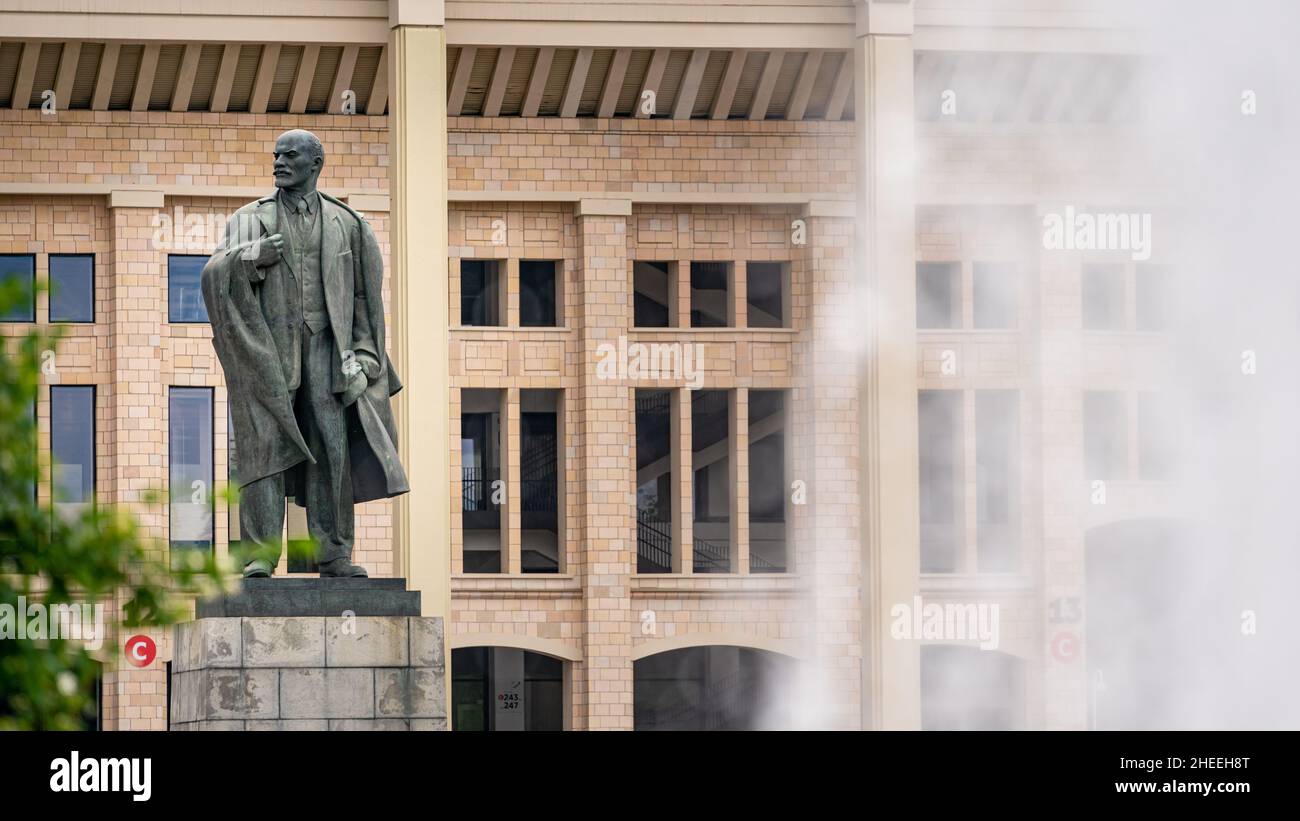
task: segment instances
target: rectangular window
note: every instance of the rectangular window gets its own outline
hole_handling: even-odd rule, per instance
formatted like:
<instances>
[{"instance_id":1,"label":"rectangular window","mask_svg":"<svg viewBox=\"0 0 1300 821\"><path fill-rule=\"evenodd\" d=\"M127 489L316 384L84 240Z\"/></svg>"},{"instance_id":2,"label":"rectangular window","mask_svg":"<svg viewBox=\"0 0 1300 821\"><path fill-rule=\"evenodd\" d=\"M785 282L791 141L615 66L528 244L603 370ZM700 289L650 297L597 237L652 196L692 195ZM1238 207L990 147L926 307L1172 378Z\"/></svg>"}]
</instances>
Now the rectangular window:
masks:
<instances>
[{"instance_id":1,"label":"rectangular window","mask_svg":"<svg viewBox=\"0 0 1300 821\"><path fill-rule=\"evenodd\" d=\"M777 328L786 327L788 323L788 264L780 262L749 262L746 266L747 325L753 328Z\"/></svg>"},{"instance_id":2,"label":"rectangular window","mask_svg":"<svg viewBox=\"0 0 1300 821\"><path fill-rule=\"evenodd\" d=\"M524 260L519 262L520 290L520 325L524 327L554 327L558 325L557 316L557 263L553 261L540 261Z\"/></svg>"},{"instance_id":3,"label":"rectangular window","mask_svg":"<svg viewBox=\"0 0 1300 821\"><path fill-rule=\"evenodd\" d=\"M461 264L461 324L465 326L501 326L504 313L501 304L503 291L500 287L500 260L489 260L462 259Z\"/></svg>"},{"instance_id":4,"label":"rectangular window","mask_svg":"<svg viewBox=\"0 0 1300 821\"><path fill-rule=\"evenodd\" d=\"M209 321L206 307L201 292L201 273L209 257L197 255L168 255L168 322L173 323L205 323Z\"/></svg>"},{"instance_id":5,"label":"rectangular window","mask_svg":"<svg viewBox=\"0 0 1300 821\"><path fill-rule=\"evenodd\" d=\"M51 488L55 510L59 516L75 517L94 502L95 478L95 388L91 386L52 386L50 390L51 414Z\"/></svg>"},{"instance_id":6,"label":"rectangular window","mask_svg":"<svg viewBox=\"0 0 1300 821\"><path fill-rule=\"evenodd\" d=\"M691 393L692 419L692 464L694 483L694 513L693 566L696 573L733 573L731 534L731 506L732 484L730 472L730 412L731 392L724 390L696 390Z\"/></svg>"},{"instance_id":7,"label":"rectangular window","mask_svg":"<svg viewBox=\"0 0 1300 821\"><path fill-rule=\"evenodd\" d=\"M671 440L673 391L637 389L635 393L636 486L638 549L637 573L669 573L673 568L674 515Z\"/></svg>"},{"instance_id":8,"label":"rectangular window","mask_svg":"<svg viewBox=\"0 0 1300 821\"><path fill-rule=\"evenodd\" d=\"M465 573L501 573L505 565L502 554L504 546L501 529L501 506L504 490L502 473L503 445L501 420L502 392L498 390L467 390L461 392L462 411L461 420L463 565Z\"/></svg>"},{"instance_id":9,"label":"rectangular window","mask_svg":"<svg viewBox=\"0 0 1300 821\"><path fill-rule=\"evenodd\" d=\"M1178 435L1174 420L1162 396L1153 392L1140 392L1137 397L1138 405L1138 466L1139 478L1146 481L1168 481L1173 471L1177 448Z\"/></svg>"},{"instance_id":10,"label":"rectangular window","mask_svg":"<svg viewBox=\"0 0 1300 821\"><path fill-rule=\"evenodd\" d=\"M973 291L974 327L978 329L1013 329L1018 325L1018 280L1016 268L1013 264L1001 263L975 262L973 268Z\"/></svg>"},{"instance_id":11,"label":"rectangular window","mask_svg":"<svg viewBox=\"0 0 1300 821\"><path fill-rule=\"evenodd\" d=\"M1150 332L1166 330L1167 303L1169 283L1169 273L1165 266L1142 264L1135 267L1136 330Z\"/></svg>"},{"instance_id":12,"label":"rectangular window","mask_svg":"<svg viewBox=\"0 0 1300 821\"><path fill-rule=\"evenodd\" d=\"M169 392L169 485L170 543L173 551L183 549L211 549L213 542L214 519L212 490L213 478L213 389L205 387L170 387Z\"/></svg>"},{"instance_id":13,"label":"rectangular window","mask_svg":"<svg viewBox=\"0 0 1300 821\"><path fill-rule=\"evenodd\" d=\"M0 254L0 322L35 322L35 257L31 255Z\"/></svg>"},{"instance_id":14,"label":"rectangular window","mask_svg":"<svg viewBox=\"0 0 1300 821\"><path fill-rule=\"evenodd\" d=\"M787 488L785 474L785 393L781 391L749 390L749 499L750 573L784 572L788 569L786 517Z\"/></svg>"},{"instance_id":15,"label":"rectangular window","mask_svg":"<svg viewBox=\"0 0 1300 821\"><path fill-rule=\"evenodd\" d=\"M521 412L520 417L520 474L522 499L521 512L521 571L527 573L558 573L561 565L561 542L560 537L558 413L560 409L560 392L556 390L525 390L520 391Z\"/></svg>"},{"instance_id":16,"label":"rectangular window","mask_svg":"<svg viewBox=\"0 0 1300 821\"><path fill-rule=\"evenodd\" d=\"M690 274L691 278L691 327L726 327L731 324L730 295L731 264L726 262L691 262Z\"/></svg>"},{"instance_id":17,"label":"rectangular window","mask_svg":"<svg viewBox=\"0 0 1300 821\"><path fill-rule=\"evenodd\" d=\"M917 290L917 328L922 329L947 329L960 327L960 266L957 262L922 263L917 264L916 270Z\"/></svg>"},{"instance_id":18,"label":"rectangular window","mask_svg":"<svg viewBox=\"0 0 1300 821\"><path fill-rule=\"evenodd\" d=\"M94 256L89 254L63 255L51 254L49 258L49 274L50 278L49 317L51 322L94 323Z\"/></svg>"},{"instance_id":19,"label":"rectangular window","mask_svg":"<svg viewBox=\"0 0 1300 821\"><path fill-rule=\"evenodd\" d=\"M1019 540L1019 397L1016 391L975 391L976 461L977 561L979 572L1011 572L1017 569Z\"/></svg>"},{"instance_id":20,"label":"rectangular window","mask_svg":"<svg viewBox=\"0 0 1300 821\"><path fill-rule=\"evenodd\" d=\"M921 571L927 573L954 572L958 571L961 540L960 488L961 466L962 394L958 391L926 391L919 392L918 402L921 558Z\"/></svg>"},{"instance_id":21,"label":"rectangular window","mask_svg":"<svg viewBox=\"0 0 1300 821\"><path fill-rule=\"evenodd\" d=\"M633 264L634 312L634 327L671 327L674 312L671 307L676 302L676 284L672 263L637 260Z\"/></svg>"},{"instance_id":22,"label":"rectangular window","mask_svg":"<svg viewBox=\"0 0 1300 821\"><path fill-rule=\"evenodd\" d=\"M1086 478L1089 481L1127 478L1128 433L1124 394L1119 392L1085 392L1083 396L1083 414Z\"/></svg>"},{"instance_id":23,"label":"rectangular window","mask_svg":"<svg viewBox=\"0 0 1300 821\"><path fill-rule=\"evenodd\" d=\"M1089 263L1082 267L1082 327L1086 330L1123 330L1126 324L1124 316L1125 296L1124 267L1120 264L1109 264Z\"/></svg>"}]
</instances>

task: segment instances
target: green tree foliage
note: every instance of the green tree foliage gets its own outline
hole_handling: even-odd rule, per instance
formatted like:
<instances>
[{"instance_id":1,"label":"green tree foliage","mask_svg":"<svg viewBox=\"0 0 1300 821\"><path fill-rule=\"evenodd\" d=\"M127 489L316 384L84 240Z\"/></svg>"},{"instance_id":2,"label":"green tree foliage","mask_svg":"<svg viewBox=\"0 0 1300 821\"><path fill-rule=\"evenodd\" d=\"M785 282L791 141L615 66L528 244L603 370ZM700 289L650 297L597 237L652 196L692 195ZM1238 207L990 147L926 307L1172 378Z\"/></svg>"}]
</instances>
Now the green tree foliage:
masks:
<instances>
[{"instance_id":1,"label":"green tree foliage","mask_svg":"<svg viewBox=\"0 0 1300 821\"><path fill-rule=\"evenodd\" d=\"M9 325L0 356L0 729L82 730L95 715L95 684L102 672L123 660L121 644L130 629L164 626L189 617L189 601L196 595L214 595L230 577L209 551L179 554L170 560L166 544L142 535L130 510L100 504L89 505L75 517L58 512L50 502L38 503L35 489L41 476L50 477L48 460L39 453L35 410L44 352L57 350L59 330ZM21 619L35 608L51 609L76 603L101 603L108 633L98 651L88 649L85 643L63 637L17 638L12 619ZM34 298L29 287L11 282L0 288L0 313ZM165 501L153 493L132 507L136 512ZM9 624L3 623L8 612L14 613Z\"/></svg>"}]
</instances>

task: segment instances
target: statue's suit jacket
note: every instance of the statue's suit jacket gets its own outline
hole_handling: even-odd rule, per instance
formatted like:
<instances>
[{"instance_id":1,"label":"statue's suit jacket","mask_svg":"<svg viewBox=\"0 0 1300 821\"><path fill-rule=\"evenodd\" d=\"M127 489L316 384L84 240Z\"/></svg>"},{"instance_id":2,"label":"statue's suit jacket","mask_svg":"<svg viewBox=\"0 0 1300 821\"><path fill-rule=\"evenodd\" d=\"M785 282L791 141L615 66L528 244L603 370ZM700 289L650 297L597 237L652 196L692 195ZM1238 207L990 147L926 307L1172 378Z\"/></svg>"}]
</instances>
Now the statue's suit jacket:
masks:
<instances>
[{"instance_id":1,"label":"statue's suit jacket","mask_svg":"<svg viewBox=\"0 0 1300 821\"><path fill-rule=\"evenodd\" d=\"M286 471L286 496L299 496L302 470L312 459L294 414L290 391L299 384L302 315L291 312L287 289L299 287L290 276L288 254L273 266L255 267L258 239L278 232L277 199L273 194L242 207L227 224L226 237L205 266L200 282L213 330L214 346L226 376L237 455L235 473L239 486ZM385 351L381 252L369 224L345 204L321 192L321 274L327 310L335 342L332 372L334 393L346 408L354 501L358 503L403 494L410 489L397 453L396 432L389 398L403 387ZM351 351L366 373L366 389L358 395L349 394L341 364Z\"/></svg>"}]
</instances>

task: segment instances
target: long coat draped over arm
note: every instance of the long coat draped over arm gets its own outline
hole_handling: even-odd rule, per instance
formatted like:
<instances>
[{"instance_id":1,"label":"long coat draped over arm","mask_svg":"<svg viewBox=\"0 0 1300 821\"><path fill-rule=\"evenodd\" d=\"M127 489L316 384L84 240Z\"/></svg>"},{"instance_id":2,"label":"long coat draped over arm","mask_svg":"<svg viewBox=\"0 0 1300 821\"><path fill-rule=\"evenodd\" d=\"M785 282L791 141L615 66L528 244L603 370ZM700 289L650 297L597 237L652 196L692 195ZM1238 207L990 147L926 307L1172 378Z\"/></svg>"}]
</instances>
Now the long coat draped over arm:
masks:
<instances>
[{"instance_id":1,"label":"long coat draped over arm","mask_svg":"<svg viewBox=\"0 0 1300 821\"><path fill-rule=\"evenodd\" d=\"M295 417L290 396L300 365L300 316L291 316L287 288L294 287L285 258L265 269L254 266L259 239L277 232L277 201L274 194L242 207L227 224L226 237L202 270L201 288L213 330L214 347L225 373L237 454L236 476L240 486L287 470L286 495L295 496L301 470L312 459ZM399 495L410 490L398 457L396 431L389 398L403 387L386 353L382 287L382 257L371 227L346 204L321 193L321 266L326 305L334 338L333 391L346 406L354 503ZM354 356L367 376L365 390L356 396L349 394L341 363Z\"/></svg>"}]
</instances>

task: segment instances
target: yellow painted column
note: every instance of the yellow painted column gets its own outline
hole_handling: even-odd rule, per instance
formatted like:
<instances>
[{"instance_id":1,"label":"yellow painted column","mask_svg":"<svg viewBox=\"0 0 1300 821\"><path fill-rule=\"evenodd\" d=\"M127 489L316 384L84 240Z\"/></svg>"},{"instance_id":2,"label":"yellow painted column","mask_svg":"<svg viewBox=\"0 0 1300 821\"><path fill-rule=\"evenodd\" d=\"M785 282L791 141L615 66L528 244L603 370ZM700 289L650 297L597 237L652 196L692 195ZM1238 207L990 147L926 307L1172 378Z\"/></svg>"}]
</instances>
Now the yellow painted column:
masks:
<instances>
[{"instance_id":1,"label":"yellow painted column","mask_svg":"<svg viewBox=\"0 0 1300 821\"><path fill-rule=\"evenodd\" d=\"M882 729L920 729L919 650L915 642L890 638L890 609L896 603L910 603L919 586L919 504L915 306L915 206L912 2L858 0L853 97L857 136L856 276L866 337L860 372L860 409L863 570L863 726Z\"/></svg>"},{"instance_id":2,"label":"yellow painted column","mask_svg":"<svg viewBox=\"0 0 1300 821\"><path fill-rule=\"evenodd\" d=\"M421 591L422 615L443 617L445 629L450 632L450 550L449 345L448 338L446 49L442 0L391 0L388 52L392 279L394 285L392 350L404 388L395 399L400 452L412 490L395 504L394 531L395 567L412 589Z\"/></svg>"}]
</instances>

